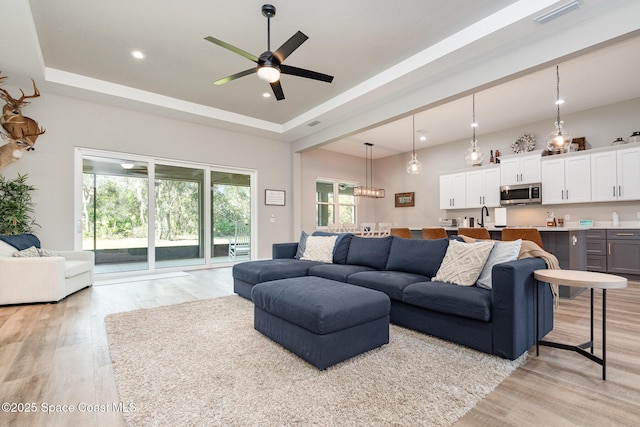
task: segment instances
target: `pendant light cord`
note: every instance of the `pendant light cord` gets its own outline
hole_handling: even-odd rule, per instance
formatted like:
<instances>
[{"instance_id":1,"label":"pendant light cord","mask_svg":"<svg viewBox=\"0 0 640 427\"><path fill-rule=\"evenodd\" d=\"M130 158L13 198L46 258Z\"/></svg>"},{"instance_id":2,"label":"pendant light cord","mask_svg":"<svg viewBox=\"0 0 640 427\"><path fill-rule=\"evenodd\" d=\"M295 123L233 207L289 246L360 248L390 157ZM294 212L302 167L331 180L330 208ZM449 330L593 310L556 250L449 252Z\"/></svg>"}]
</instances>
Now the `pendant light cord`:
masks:
<instances>
[{"instance_id":1,"label":"pendant light cord","mask_svg":"<svg viewBox=\"0 0 640 427\"><path fill-rule=\"evenodd\" d=\"M557 110L557 125L559 128L560 124L560 92L559 88L560 84L559 67L559 65L556 66L557 82L557 96L556 100Z\"/></svg>"},{"instance_id":2,"label":"pendant light cord","mask_svg":"<svg viewBox=\"0 0 640 427\"><path fill-rule=\"evenodd\" d=\"M413 133L412 133L413 151L413 156L415 159L415 115L413 115L412 118L412 129Z\"/></svg>"},{"instance_id":3,"label":"pendant light cord","mask_svg":"<svg viewBox=\"0 0 640 427\"><path fill-rule=\"evenodd\" d=\"M474 143L476 140L476 128L475 109L475 92L472 96L472 120L473 138Z\"/></svg>"}]
</instances>

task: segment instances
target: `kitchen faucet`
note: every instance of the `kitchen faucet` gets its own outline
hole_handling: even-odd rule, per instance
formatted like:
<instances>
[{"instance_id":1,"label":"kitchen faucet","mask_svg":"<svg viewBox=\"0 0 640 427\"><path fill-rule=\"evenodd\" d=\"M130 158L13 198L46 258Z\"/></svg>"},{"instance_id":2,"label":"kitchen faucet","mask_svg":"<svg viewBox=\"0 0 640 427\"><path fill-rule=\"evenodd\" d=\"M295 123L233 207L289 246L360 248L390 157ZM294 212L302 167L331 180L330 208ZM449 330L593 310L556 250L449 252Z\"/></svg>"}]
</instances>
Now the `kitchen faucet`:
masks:
<instances>
[{"instance_id":1,"label":"kitchen faucet","mask_svg":"<svg viewBox=\"0 0 640 427\"><path fill-rule=\"evenodd\" d=\"M486 213L487 219L489 216L489 212L487 207L485 206L484 205L481 209L481 214L479 224L480 227L485 227L484 220L484 215L486 211Z\"/></svg>"}]
</instances>

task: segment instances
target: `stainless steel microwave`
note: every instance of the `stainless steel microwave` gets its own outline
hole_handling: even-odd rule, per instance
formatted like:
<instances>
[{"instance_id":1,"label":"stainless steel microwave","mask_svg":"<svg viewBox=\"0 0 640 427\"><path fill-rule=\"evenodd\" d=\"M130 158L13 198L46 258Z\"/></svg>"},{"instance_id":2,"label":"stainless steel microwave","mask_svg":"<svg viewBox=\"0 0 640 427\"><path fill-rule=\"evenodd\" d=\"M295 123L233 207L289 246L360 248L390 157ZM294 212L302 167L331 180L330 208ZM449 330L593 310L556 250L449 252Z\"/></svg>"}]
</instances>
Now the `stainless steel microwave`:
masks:
<instances>
[{"instance_id":1,"label":"stainless steel microwave","mask_svg":"<svg viewBox=\"0 0 640 427\"><path fill-rule=\"evenodd\" d=\"M531 184L524 184L501 186L500 189L500 206L537 204L541 204L541 183L533 183Z\"/></svg>"}]
</instances>

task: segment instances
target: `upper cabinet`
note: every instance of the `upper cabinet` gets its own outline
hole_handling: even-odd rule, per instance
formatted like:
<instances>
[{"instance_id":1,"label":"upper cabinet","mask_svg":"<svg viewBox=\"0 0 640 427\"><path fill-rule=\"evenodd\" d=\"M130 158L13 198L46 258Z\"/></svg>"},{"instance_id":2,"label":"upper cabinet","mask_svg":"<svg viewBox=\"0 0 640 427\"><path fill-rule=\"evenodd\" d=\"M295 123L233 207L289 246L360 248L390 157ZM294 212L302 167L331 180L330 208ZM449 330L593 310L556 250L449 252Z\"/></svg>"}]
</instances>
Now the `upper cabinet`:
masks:
<instances>
[{"instance_id":1,"label":"upper cabinet","mask_svg":"<svg viewBox=\"0 0 640 427\"><path fill-rule=\"evenodd\" d=\"M599 201L634 200L640 199L640 147L636 147L625 149L591 154L592 194L592 201Z\"/></svg>"},{"instance_id":2,"label":"upper cabinet","mask_svg":"<svg viewBox=\"0 0 640 427\"><path fill-rule=\"evenodd\" d=\"M486 169L480 169L466 172L466 208L478 208L483 206L492 207L500 207L500 168L497 166Z\"/></svg>"},{"instance_id":3,"label":"upper cabinet","mask_svg":"<svg viewBox=\"0 0 640 427\"><path fill-rule=\"evenodd\" d=\"M449 174L440 176L440 209L458 209L465 208L466 181L465 172L459 172L461 173Z\"/></svg>"},{"instance_id":4,"label":"upper cabinet","mask_svg":"<svg viewBox=\"0 0 640 427\"><path fill-rule=\"evenodd\" d=\"M591 201L591 163L589 154L581 154L583 155L557 156L546 157L541 163L542 204L581 203Z\"/></svg>"},{"instance_id":5,"label":"upper cabinet","mask_svg":"<svg viewBox=\"0 0 640 427\"><path fill-rule=\"evenodd\" d=\"M510 185L534 183L541 181L541 167L540 163L541 157L541 151L529 154L522 154L505 156L500 158L500 181L501 185Z\"/></svg>"}]
</instances>

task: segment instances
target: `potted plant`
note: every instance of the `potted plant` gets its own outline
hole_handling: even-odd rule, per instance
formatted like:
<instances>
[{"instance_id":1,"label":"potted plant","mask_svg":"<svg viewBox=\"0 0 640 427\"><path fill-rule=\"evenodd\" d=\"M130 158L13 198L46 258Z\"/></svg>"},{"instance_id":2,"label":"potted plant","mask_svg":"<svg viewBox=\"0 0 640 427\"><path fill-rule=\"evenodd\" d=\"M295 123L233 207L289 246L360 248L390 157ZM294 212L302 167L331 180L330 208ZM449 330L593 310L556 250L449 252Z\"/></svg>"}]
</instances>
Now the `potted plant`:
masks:
<instances>
[{"instance_id":1,"label":"potted plant","mask_svg":"<svg viewBox=\"0 0 640 427\"><path fill-rule=\"evenodd\" d=\"M34 227L38 225L32 215L34 212L31 196L32 191L36 190L34 186L26 184L27 174L23 175L18 174L18 177L14 179L7 179L3 176L0 176L0 234L13 235L32 232Z\"/></svg>"}]
</instances>

